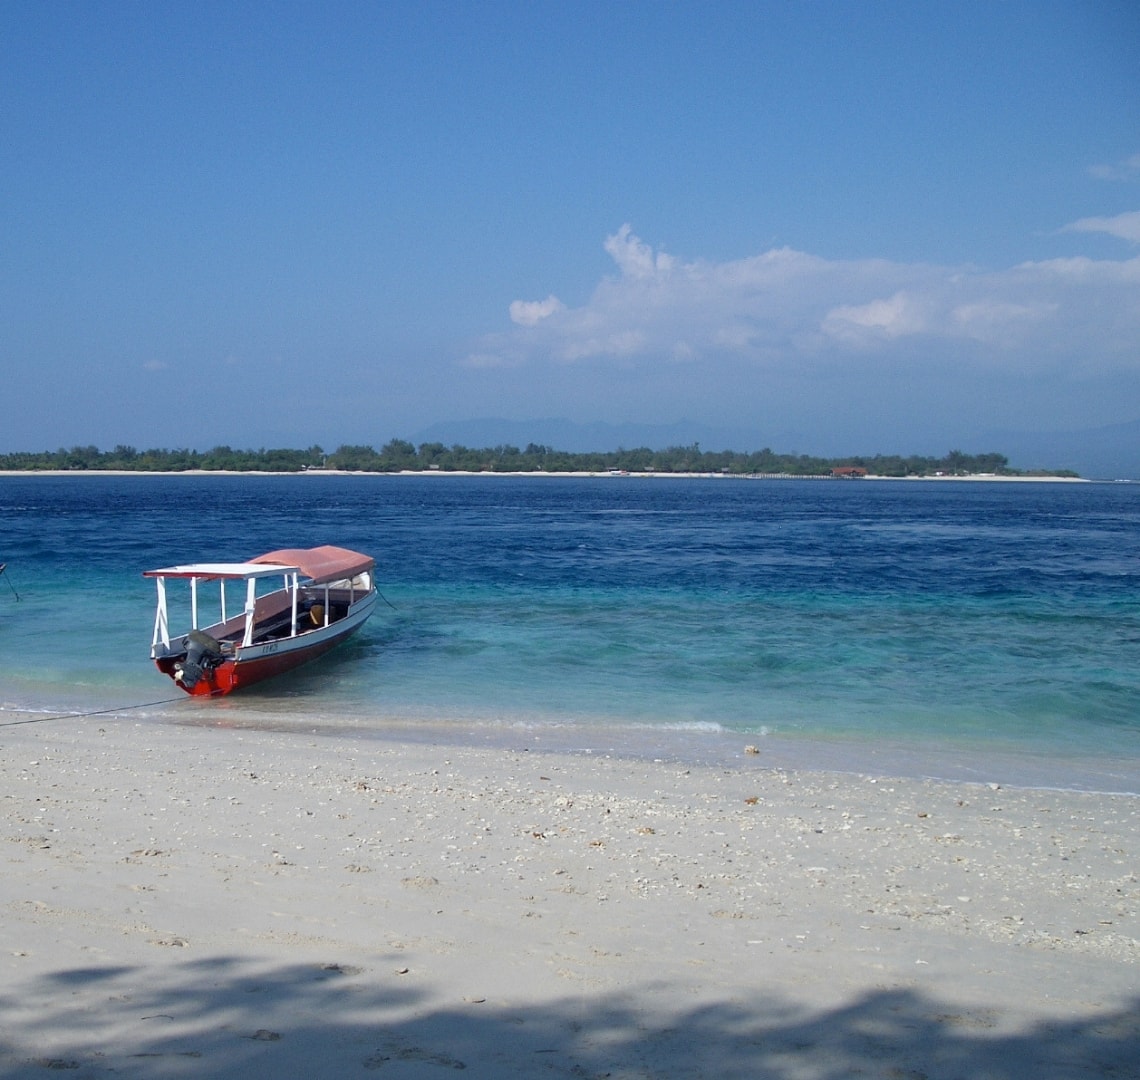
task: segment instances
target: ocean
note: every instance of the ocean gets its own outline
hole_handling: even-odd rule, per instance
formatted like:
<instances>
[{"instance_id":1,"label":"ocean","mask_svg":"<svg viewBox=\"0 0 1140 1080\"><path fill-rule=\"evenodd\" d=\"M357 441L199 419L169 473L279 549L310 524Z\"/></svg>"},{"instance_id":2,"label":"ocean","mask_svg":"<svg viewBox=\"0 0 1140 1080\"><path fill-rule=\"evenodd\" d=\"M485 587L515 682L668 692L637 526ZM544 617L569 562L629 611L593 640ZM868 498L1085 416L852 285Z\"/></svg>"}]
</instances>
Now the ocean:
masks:
<instances>
[{"instance_id":1,"label":"ocean","mask_svg":"<svg viewBox=\"0 0 1140 1080\"><path fill-rule=\"evenodd\" d=\"M270 728L359 741L394 738L730 763L746 759L760 767L808 768L1140 793L1140 485L1118 484L630 477L236 475L0 476L0 641L0 726L30 719L55 724L145 723L218 725L247 733ZM331 543L374 554L384 603L357 637L313 665L227 699L184 698L148 660L155 596L143 569L198 560L239 560L270 549Z\"/></svg>"}]
</instances>

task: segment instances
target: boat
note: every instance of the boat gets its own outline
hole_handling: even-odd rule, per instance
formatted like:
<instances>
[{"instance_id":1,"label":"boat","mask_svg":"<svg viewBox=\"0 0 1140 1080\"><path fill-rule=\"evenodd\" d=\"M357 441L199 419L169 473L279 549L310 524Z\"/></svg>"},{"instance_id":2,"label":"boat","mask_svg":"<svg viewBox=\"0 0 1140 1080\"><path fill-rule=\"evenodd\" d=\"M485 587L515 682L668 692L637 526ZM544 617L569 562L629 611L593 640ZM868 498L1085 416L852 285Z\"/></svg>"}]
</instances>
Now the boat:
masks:
<instances>
[{"instance_id":1,"label":"boat","mask_svg":"<svg viewBox=\"0 0 1140 1080\"><path fill-rule=\"evenodd\" d=\"M224 695L293 669L319 657L354 634L371 615L377 601L374 558L330 544L309 549L284 549L266 553L244 562L190 564L145 571L142 576L156 580L157 600L151 656L157 667L187 693L196 696ZM188 610L182 631L171 634L170 601L176 589ZM217 621L204 622L211 600L217 603Z\"/></svg>"}]
</instances>

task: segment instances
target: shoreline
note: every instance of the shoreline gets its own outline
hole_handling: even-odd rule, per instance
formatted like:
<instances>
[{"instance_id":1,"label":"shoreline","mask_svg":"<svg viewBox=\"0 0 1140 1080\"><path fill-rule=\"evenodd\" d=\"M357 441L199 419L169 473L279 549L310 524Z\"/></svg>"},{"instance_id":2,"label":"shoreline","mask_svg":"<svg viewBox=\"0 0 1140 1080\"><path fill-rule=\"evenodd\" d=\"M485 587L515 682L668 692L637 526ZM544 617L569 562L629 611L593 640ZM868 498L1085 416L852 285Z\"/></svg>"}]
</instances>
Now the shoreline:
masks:
<instances>
[{"instance_id":1,"label":"shoreline","mask_svg":"<svg viewBox=\"0 0 1140 1080\"><path fill-rule=\"evenodd\" d=\"M88 690L69 703L61 699L52 703L0 702L0 731L49 725L139 721L160 728L204 729L222 727L251 735L301 737L331 744L342 742L360 752L389 745L431 745L456 751L530 752L575 758L611 758L628 762L701 768L738 768L742 762L763 768L874 780L895 780L1002 787L1022 791L1058 792L1140 799L1140 759L1114 751L1034 750L1014 742L979 745L895 735L863 738L844 732L752 731L706 725L657 726L611 718L571 721L451 713L411 714L373 710L361 704L322 709L316 700L230 699L208 702L185 696L155 698L162 688L139 689L140 703L125 703L120 695L91 698Z\"/></svg>"},{"instance_id":2,"label":"shoreline","mask_svg":"<svg viewBox=\"0 0 1140 1080\"><path fill-rule=\"evenodd\" d=\"M1134 798L776 770L751 757L729 767L406 742L353 744L292 733L100 718L77 726L8 728L0 772L6 821L0 898L15 946L3 956L9 1012L0 1076L48 1068L82 1068L85 1075L221 1076L436 1074L441 1066L488 1078L509 1074L818 1077L855 1074L871 1060L884 1075L1029 1077L1126 1074L1140 1050L1134 1012L1140 948L1140 806Z\"/></svg>"},{"instance_id":3,"label":"shoreline","mask_svg":"<svg viewBox=\"0 0 1140 1080\"><path fill-rule=\"evenodd\" d=\"M870 475L855 479L818 475L766 474L728 474L704 472L568 472L520 471L407 470L392 472L370 472L322 469L309 469L296 472L213 470L145 471L139 470L0 470L0 478L15 477L143 476L150 477L173 476L214 476L255 477L284 476L393 477L425 476L434 477L516 477L637 479L792 480L851 482L873 481L936 482L1130 483L1130 480L1102 480L1080 477L1052 476L1002 476L991 474L973 474L962 476L909 476L901 477Z\"/></svg>"},{"instance_id":4,"label":"shoreline","mask_svg":"<svg viewBox=\"0 0 1140 1080\"><path fill-rule=\"evenodd\" d=\"M304 706L299 712L282 714L276 707L258 708L243 702L218 719L206 709L192 717L169 711L154 717L164 724L194 727L223 723L236 730L281 734L333 741L342 739L359 746L429 744L461 753L466 751L529 752L574 758L611 758L637 764L733 769L743 766L850 777L862 780L895 780L1005 787L1025 791L1053 791L1140 799L1140 761L1113 754L1039 754L1017 744L984 748L896 737L864 739L834 733L752 732L719 728L663 727L609 720L574 723L502 720L448 715L415 718L397 715L360 716L359 712L322 712L319 717Z\"/></svg>"}]
</instances>

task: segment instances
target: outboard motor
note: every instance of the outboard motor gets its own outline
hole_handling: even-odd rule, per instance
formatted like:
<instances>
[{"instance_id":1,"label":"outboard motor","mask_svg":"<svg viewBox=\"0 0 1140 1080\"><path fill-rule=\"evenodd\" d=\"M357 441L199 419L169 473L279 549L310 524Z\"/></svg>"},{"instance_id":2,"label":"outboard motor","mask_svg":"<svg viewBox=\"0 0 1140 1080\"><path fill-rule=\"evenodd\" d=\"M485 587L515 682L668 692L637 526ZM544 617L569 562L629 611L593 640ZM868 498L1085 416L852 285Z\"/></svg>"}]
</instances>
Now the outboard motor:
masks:
<instances>
[{"instance_id":1,"label":"outboard motor","mask_svg":"<svg viewBox=\"0 0 1140 1080\"><path fill-rule=\"evenodd\" d=\"M174 679L188 689L192 689L203 678L209 678L224 658L221 644L211 636L199 630L191 630L183 640L187 650L186 658L174 664Z\"/></svg>"}]
</instances>

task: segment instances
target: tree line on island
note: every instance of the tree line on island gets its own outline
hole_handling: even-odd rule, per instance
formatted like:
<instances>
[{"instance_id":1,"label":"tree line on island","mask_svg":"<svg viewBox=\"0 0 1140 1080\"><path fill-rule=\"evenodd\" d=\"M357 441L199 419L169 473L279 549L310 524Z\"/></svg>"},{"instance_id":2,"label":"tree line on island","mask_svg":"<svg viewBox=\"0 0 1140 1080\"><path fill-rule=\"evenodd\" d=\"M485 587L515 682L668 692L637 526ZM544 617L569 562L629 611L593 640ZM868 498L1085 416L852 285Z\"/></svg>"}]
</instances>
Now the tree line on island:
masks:
<instances>
[{"instance_id":1,"label":"tree line on island","mask_svg":"<svg viewBox=\"0 0 1140 1080\"><path fill-rule=\"evenodd\" d=\"M882 455L833 458L777 453L767 448L755 452L705 451L696 443L659 450L643 448L605 452L573 453L530 442L525 449L507 445L478 449L435 442L417 445L394 438L377 450L367 445L343 445L329 454L321 448L237 450L225 445L204 451L185 449L137 449L122 444L107 452L90 445L54 451L0 454L0 471L100 471L179 472L194 470L237 472L298 472L328 470L375 473L417 472L536 473L691 473L754 476L828 477L834 475L904 477L992 474L1002 476L1037 475L1076 476L1071 470L1020 470L1009 467L1007 456L997 453L967 454L955 449L943 457Z\"/></svg>"}]
</instances>

